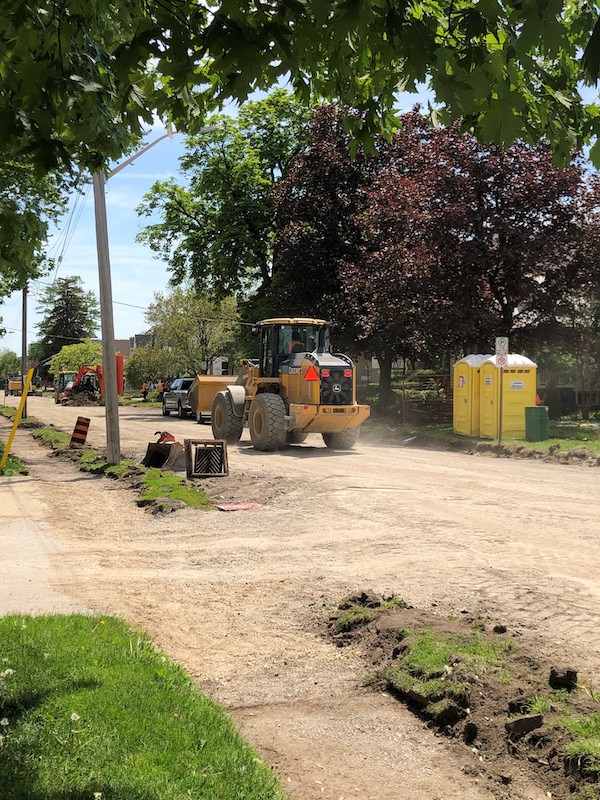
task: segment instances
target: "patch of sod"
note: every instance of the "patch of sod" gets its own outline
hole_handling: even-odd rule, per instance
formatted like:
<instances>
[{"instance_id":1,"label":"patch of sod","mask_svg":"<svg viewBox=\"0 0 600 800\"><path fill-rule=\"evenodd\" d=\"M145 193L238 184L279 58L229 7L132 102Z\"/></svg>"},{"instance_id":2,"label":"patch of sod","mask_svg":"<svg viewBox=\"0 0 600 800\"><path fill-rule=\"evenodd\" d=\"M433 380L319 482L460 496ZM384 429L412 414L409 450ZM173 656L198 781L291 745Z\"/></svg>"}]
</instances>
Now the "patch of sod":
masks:
<instances>
[{"instance_id":1,"label":"patch of sod","mask_svg":"<svg viewBox=\"0 0 600 800\"><path fill-rule=\"evenodd\" d=\"M280 800L284 796L270 770L237 734L224 710L203 695L183 670L155 649L145 634L112 617L54 616L11 616L0 619L0 796L5 800L178 800Z\"/></svg>"},{"instance_id":2,"label":"patch of sod","mask_svg":"<svg viewBox=\"0 0 600 800\"><path fill-rule=\"evenodd\" d=\"M195 508L204 509L211 508L208 499L204 493L192 487L185 485L184 481L173 473L163 472L157 468L148 468L143 479L145 488L141 492L140 500L155 500L159 498L167 498L180 500Z\"/></svg>"},{"instance_id":3,"label":"patch of sod","mask_svg":"<svg viewBox=\"0 0 600 800\"><path fill-rule=\"evenodd\" d=\"M382 602L378 606L372 607L363 605L359 603L352 603L348 607L343 609L335 619L332 626L334 633L344 633L352 630L357 627L368 623L382 614L395 608L405 608L407 603L401 598L393 597Z\"/></svg>"},{"instance_id":4,"label":"patch of sod","mask_svg":"<svg viewBox=\"0 0 600 800\"><path fill-rule=\"evenodd\" d=\"M9 476L13 476L21 474L26 475L28 474L28 468L15 456L9 454L4 468L0 471L0 475ZM0 460L2 459L6 445L0 441Z\"/></svg>"},{"instance_id":5,"label":"patch of sod","mask_svg":"<svg viewBox=\"0 0 600 800\"><path fill-rule=\"evenodd\" d=\"M386 670L386 677L392 687L402 694L407 696L426 708L427 713L435 714L438 710L434 706L445 700L453 700L464 705L468 699L469 686L475 677L491 667L496 667L502 663L502 657L512 646L511 640L485 641L476 629L468 636L446 635L440 636L429 630L422 630L415 633L410 633L402 641L404 651L400 662Z\"/></svg>"},{"instance_id":6,"label":"patch of sod","mask_svg":"<svg viewBox=\"0 0 600 800\"><path fill-rule=\"evenodd\" d=\"M565 754L567 761L576 766L584 776L595 776L598 780L600 776L600 711L578 719L572 718L565 718L561 720L561 725L567 729L575 739L565 747ZM598 787L598 794L600 797L600 787Z\"/></svg>"},{"instance_id":7,"label":"patch of sod","mask_svg":"<svg viewBox=\"0 0 600 800\"><path fill-rule=\"evenodd\" d=\"M72 436L68 433L49 426L47 427L41 427L32 431L32 436L35 438L40 440L54 449L63 449L67 447Z\"/></svg>"}]
</instances>

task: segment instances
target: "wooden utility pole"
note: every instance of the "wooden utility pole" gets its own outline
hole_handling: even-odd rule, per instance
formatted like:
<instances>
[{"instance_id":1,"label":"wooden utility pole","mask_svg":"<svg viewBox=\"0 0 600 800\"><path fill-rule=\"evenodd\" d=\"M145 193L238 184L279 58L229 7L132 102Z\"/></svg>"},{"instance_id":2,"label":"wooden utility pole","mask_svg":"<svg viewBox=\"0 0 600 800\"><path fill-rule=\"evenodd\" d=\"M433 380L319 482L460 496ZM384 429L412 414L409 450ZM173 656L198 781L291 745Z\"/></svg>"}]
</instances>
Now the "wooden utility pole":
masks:
<instances>
[{"instance_id":1,"label":"wooden utility pole","mask_svg":"<svg viewBox=\"0 0 600 800\"><path fill-rule=\"evenodd\" d=\"M114 337L114 325L111 274L105 194L105 175L101 172L95 172L93 178L96 231L99 277L99 287L101 318L103 363L105 395L105 411L107 446L107 462L112 465L118 465L121 459L120 444L118 394Z\"/></svg>"},{"instance_id":2,"label":"wooden utility pole","mask_svg":"<svg viewBox=\"0 0 600 800\"><path fill-rule=\"evenodd\" d=\"M93 174L99 280L105 395L105 408L107 447L107 460L109 464L115 465L120 463L120 443L117 378L114 339L114 323L108 233L105 192L106 177L101 171ZM111 178L161 141L172 136L174 131L170 130L143 147L109 172L107 177ZM205 133L216 130L218 126L207 126L197 133Z\"/></svg>"},{"instance_id":3,"label":"wooden utility pole","mask_svg":"<svg viewBox=\"0 0 600 800\"><path fill-rule=\"evenodd\" d=\"M28 289L28 283L25 282L22 292L22 343L21 366L21 376L22 392L25 392L25 377L27 373L28 360L27 355L27 311ZM22 410L22 418L27 419L27 396L25 393L25 399Z\"/></svg>"}]
</instances>

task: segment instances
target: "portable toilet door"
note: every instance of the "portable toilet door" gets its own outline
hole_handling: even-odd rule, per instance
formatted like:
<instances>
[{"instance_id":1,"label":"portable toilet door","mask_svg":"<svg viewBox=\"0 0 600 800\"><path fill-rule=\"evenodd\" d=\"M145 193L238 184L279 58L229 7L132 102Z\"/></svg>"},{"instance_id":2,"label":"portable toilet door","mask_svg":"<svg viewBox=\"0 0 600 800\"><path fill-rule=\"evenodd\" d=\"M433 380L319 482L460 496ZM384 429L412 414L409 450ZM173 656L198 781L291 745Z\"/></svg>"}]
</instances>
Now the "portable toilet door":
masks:
<instances>
[{"instance_id":1,"label":"portable toilet door","mask_svg":"<svg viewBox=\"0 0 600 800\"><path fill-rule=\"evenodd\" d=\"M490 355L472 354L461 359L454 364L453 389L453 429L455 433L468 436L479 436L480 420L480 367L483 362L490 358Z\"/></svg>"},{"instance_id":2,"label":"portable toilet door","mask_svg":"<svg viewBox=\"0 0 600 800\"><path fill-rule=\"evenodd\" d=\"M525 407L535 406L536 392L537 364L524 356L516 354L508 354L506 367L500 368L496 366L496 356L492 356L482 363L480 370L480 435L485 438L497 439L499 430L500 400L500 381L502 380L503 391L502 404L502 435L507 438L525 438Z\"/></svg>"}]
</instances>

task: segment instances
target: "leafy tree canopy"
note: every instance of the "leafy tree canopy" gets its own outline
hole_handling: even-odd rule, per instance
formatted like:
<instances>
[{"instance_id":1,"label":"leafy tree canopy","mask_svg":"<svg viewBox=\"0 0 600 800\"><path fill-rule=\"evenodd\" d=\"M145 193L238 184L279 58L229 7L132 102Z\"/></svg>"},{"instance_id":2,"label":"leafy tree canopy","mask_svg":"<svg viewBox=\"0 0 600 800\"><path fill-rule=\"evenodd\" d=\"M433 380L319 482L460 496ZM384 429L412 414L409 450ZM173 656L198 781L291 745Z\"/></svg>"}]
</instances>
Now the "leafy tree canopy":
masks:
<instances>
[{"instance_id":1,"label":"leafy tree canopy","mask_svg":"<svg viewBox=\"0 0 600 800\"><path fill-rule=\"evenodd\" d=\"M65 176L40 175L26 158L0 161L0 300L15 290L22 288L28 279L39 277L53 265L44 255L43 248L46 241L49 221L56 221L65 208L66 190L73 185L73 180Z\"/></svg>"},{"instance_id":2,"label":"leafy tree canopy","mask_svg":"<svg viewBox=\"0 0 600 800\"><path fill-rule=\"evenodd\" d=\"M234 354L236 337L239 329L237 305L234 299L215 300L206 293L198 293L190 288L176 287L167 294L156 293L154 303L149 306L146 317L153 335L154 347L159 350L167 351L169 355L168 376L202 373L209 371L215 357Z\"/></svg>"},{"instance_id":3,"label":"leafy tree canopy","mask_svg":"<svg viewBox=\"0 0 600 800\"><path fill-rule=\"evenodd\" d=\"M3 379L8 376L19 373L21 369L21 361L18 355L12 351L6 348L2 348L0 351L0 379Z\"/></svg>"},{"instance_id":4,"label":"leafy tree canopy","mask_svg":"<svg viewBox=\"0 0 600 800\"><path fill-rule=\"evenodd\" d=\"M37 325L41 338L40 342L42 346L40 354L44 360L57 353L68 343L72 343L91 337L98 328L99 316L99 305L94 291L84 291L81 278L72 276L60 279L43 290L36 310L43 315L41 322Z\"/></svg>"},{"instance_id":5,"label":"leafy tree canopy","mask_svg":"<svg viewBox=\"0 0 600 800\"><path fill-rule=\"evenodd\" d=\"M125 361L125 376L127 383L131 386L139 389L144 381L158 382L166 377L176 373L173 369L173 358L168 350L152 346L140 346L135 348Z\"/></svg>"},{"instance_id":6,"label":"leafy tree canopy","mask_svg":"<svg viewBox=\"0 0 600 800\"><path fill-rule=\"evenodd\" d=\"M257 286L269 286L272 276L272 223L270 194L302 140L308 113L284 90L278 89L265 99L244 104L237 119L223 116L212 117L209 121L216 130L187 138L185 155L181 159L182 172L187 184L183 187L173 179L155 183L137 212L144 217L160 216L160 221L147 226L137 239L148 244L169 265L175 285L188 278L198 285L224 298L233 294L240 296Z\"/></svg>"},{"instance_id":7,"label":"leafy tree canopy","mask_svg":"<svg viewBox=\"0 0 600 800\"><path fill-rule=\"evenodd\" d=\"M297 153L275 195L276 236L275 251L277 270L271 294L289 312L310 313L331 318L341 332L352 330L366 352L376 353L388 382L393 358L425 359L445 351L479 344L485 348L499 331L524 341L532 332L557 317L561 299L590 289L597 274L599 192L578 161L563 171L556 166L546 146L528 147L520 143L505 150L495 146L484 146L468 134L461 134L458 125L437 129L416 111L403 117L403 128L389 143L378 139L376 154L350 158L349 139L335 106L322 106L311 119L309 144Z\"/></svg>"},{"instance_id":8,"label":"leafy tree canopy","mask_svg":"<svg viewBox=\"0 0 600 800\"><path fill-rule=\"evenodd\" d=\"M49 374L55 375L63 368L67 370L77 370L84 365L93 365L102 364L102 345L98 342L93 342L89 339L80 343L67 345L63 346L51 359L49 363L48 370Z\"/></svg>"},{"instance_id":9,"label":"leafy tree canopy","mask_svg":"<svg viewBox=\"0 0 600 800\"><path fill-rule=\"evenodd\" d=\"M546 134L554 152L566 163L572 149L597 136L600 124L597 108L581 100L581 80L597 81L600 70L600 29L596 4L566 0L478 0L416 0L410 4L394 0L274 0L270 2L223 0L207 5L191 0L167 3L151 0L106 3L102 0L41 0L34 4L4 3L0 39L0 137L5 155L28 154L46 170L69 162L95 167L122 154L156 112L185 131L202 124L208 112L230 100L245 101L257 89L265 90L289 78L302 101L312 98L328 98L357 109L361 115L350 122L359 138L374 129L391 130L396 123L394 107L398 89L414 90L418 82L429 81L446 121L459 118L483 140L510 145L520 138L533 143ZM599 146L591 154L600 161Z\"/></svg>"}]
</instances>

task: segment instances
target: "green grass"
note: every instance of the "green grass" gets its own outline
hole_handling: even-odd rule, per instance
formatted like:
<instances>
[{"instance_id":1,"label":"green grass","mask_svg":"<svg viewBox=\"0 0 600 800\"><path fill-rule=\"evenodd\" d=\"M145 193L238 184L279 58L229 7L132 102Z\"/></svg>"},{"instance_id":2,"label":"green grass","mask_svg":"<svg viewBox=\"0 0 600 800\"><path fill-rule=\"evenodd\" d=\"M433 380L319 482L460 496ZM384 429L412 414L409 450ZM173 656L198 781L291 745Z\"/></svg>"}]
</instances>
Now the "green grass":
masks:
<instances>
[{"instance_id":1,"label":"green grass","mask_svg":"<svg viewBox=\"0 0 600 800\"><path fill-rule=\"evenodd\" d=\"M565 718L561 719L561 725L569 731L574 738L565 748L565 754L568 761L577 765L582 774L595 776L600 778L600 711L579 719Z\"/></svg>"},{"instance_id":2,"label":"green grass","mask_svg":"<svg viewBox=\"0 0 600 800\"><path fill-rule=\"evenodd\" d=\"M476 675L480 675L487 669L502 666L503 657L512 647L511 641L501 639L490 642L481 637L479 631L474 631L467 637L452 635L439 636L426 629L408 635L402 642L406 649L400 661L386 671L386 676L391 686L404 695L420 698L422 703L426 703L425 713L435 715L440 711L442 700L452 700L463 704L467 701L470 684Z\"/></svg>"},{"instance_id":3,"label":"green grass","mask_svg":"<svg viewBox=\"0 0 600 800\"><path fill-rule=\"evenodd\" d=\"M225 711L202 694L186 673L155 648L144 633L133 630L113 617L72 616L11 616L0 619L0 797L4 800L233 800L278 800L284 796L269 769L236 733Z\"/></svg>"},{"instance_id":4,"label":"green grass","mask_svg":"<svg viewBox=\"0 0 600 800\"><path fill-rule=\"evenodd\" d=\"M499 665L503 655L512 647L510 640L485 641L475 630L468 638L451 635L441 637L428 630L423 630L409 643L410 651L403 660L403 664L413 672L426 677L433 674L438 674L456 656L460 658L463 665L468 664L475 668L485 665Z\"/></svg>"},{"instance_id":5,"label":"green grass","mask_svg":"<svg viewBox=\"0 0 600 800\"><path fill-rule=\"evenodd\" d=\"M369 608L359 605L352 605L351 607L343 611L335 621L333 626L335 633L342 633L347 632L361 625L366 624L381 614L381 610L377 608Z\"/></svg>"},{"instance_id":6,"label":"green grass","mask_svg":"<svg viewBox=\"0 0 600 800\"><path fill-rule=\"evenodd\" d=\"M54 449L63 449L67 447L71 438L71 434L52 427L41 427L32 431L32 436L35 438L40 440Z\"/></svg>"},{"instance_id":7,"label":"green grass","mask_svg":"<svg viewBox=\"0 0 600 800\"><path fill-rule=\"evenodd\" d=\"M77 462L82 471L106 475L113 478L120 479L135 475L143 475L143 487L140 499L150 501L162 498L182 501L191 507L207 510L212 507L205 493L185 483L183 479L171 472L164 472L156 468L147 469L141 464L130 459L124 460L118 465L108 465L105 457L100 451L86 445L84 448L79 448L67 451ZM42 427L32 431L33 436L56 450L67 450L71 438L70 434L51 427Z\"/></svg>"},{"instance_id":8,"label":"green grass","mask_svg":"<svg viewBox=\"0 0 600 800\"><path fill-rule=\"evenodd\" d=\"M154 500L165 497L171 499L181 500L192 507L205 510L211 508L209 501L205 494L191 486L187 486L183 480L173 473L163 472L157 468L150 468L145 471L144 480L145 488L142 492L140 500Z\"/></svg>"},{"instance_id":9,"label":"green grass","mask_svg":"<svg viewBox=\"0 0 600 800\"><path fill-rule=\"evenodd\" d=\"M0 471L0 475L7 476L13 476L23 474L28 474L28 468L15 456L9 454L4 468ZM0 459L1 461L5 448L5 444L0 441Z\"/></svg>"},{"instance_id":10,"label":"green grass","mask_svg":"<svg viewBox=\"0 0 600 800\"><path fill-rule=\"evenodd\" d=\"M550 712L562 709L568 705L570 700L569 692L563 689L556 691L550 695L538 695L534 696L528 705L528 711L531 713L537 713L546 714Z\"/></svg>"},{"instance_id":11,"label":"green grass","mask_svg":"<svg viewBox=\"0 0 600 800\"><path fill-rule=\"evenodd\" d=\"M382 614L395 608L406 608L406 603L402 598L392 597L381 603L380 607L369 608L359 604L353 604L349 608L342 611L333 624L334 633L342 633L347 632L361 625L366 624Z\"/></svg>"}]
</instances>

